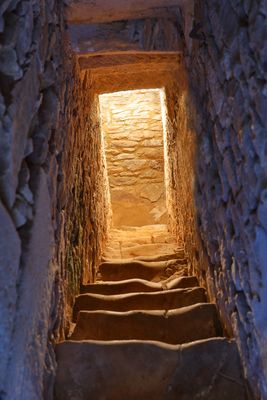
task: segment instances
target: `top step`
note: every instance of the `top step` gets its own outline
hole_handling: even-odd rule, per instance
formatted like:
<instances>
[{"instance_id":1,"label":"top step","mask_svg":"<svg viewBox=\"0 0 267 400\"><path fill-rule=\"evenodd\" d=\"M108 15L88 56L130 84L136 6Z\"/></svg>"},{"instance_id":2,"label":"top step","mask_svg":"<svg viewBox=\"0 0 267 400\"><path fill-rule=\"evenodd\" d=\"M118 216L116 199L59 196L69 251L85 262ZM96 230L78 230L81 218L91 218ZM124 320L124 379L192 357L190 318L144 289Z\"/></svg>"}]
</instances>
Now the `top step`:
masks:
<instances>
[{"instance_id":1,"label":"top step","mask_svg":"<svg viewBox=\"0 0 267 400\"><path fill-rule=\"evenodd\" d=\"M168 232L166 225L150 225L152 226L134 227L123 227L119 229L111 229L109 233L109 238L103 256L105 258L114 259L114 258L118 259L138 257L152 256L173 253L180 252L180 256L183 256L182 251L183 250L181 246L179 247L174 236Z\"/></svg>"},{"instance_id":2,"label":"top step","mask_svg":"<svg viewBox=\"0 0 267 400\"><path fill-rule=\"evenodd\" d=\"M178 248L176 244L156 243L152 243L150 244L139 244L128 247L124 247L121 244L120 248L112 246L107 246L103 253L103 257L108 258L121 258L119 259L149 256L155 256L173 254L177 254L182 257L184 256L183 250L182 248Z\"/></svg>"},{"instance_id":3,"label":"top step","mask_svg":"<svg viewBox=\"0 0 267 400\"><path fill-rule=\"evenodd\" d=\"M182 261L187 262L187 259L185 258L184 251L182 250L177 250L175 251L176 252L157 255L147 256L138 256L127 258L121 258L119 252L113 253L117 255L117 257L108 257L102 256L102 258L101 258L103 262L109 262L112 260L122 260L130 262L131 261L139 261L152 262L165 261L169 260L178 259Z\"/></svg>"}]
</instances>

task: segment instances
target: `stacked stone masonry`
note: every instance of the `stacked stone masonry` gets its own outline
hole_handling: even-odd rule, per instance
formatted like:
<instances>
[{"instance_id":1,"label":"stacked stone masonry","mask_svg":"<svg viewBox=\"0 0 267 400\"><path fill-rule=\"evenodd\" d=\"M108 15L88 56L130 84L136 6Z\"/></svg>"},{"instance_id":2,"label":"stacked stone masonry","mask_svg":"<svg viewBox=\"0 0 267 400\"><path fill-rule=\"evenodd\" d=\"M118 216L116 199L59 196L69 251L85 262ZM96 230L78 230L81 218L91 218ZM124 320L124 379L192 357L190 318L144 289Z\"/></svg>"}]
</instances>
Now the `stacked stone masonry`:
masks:
<instances>
[{"instance_id":1,"label":"stacked stone masonry","mask_svg":"<svg viewBox=\"0 0 267 400\"><path fill-rule=\"evenodd\" d=\"M215 298L227 331L231 334L232 329L237 340L246 373L256 398L267 399L267 328L266 324L267 278L266 274L267 224L266 178L267 120L266 68L267 62L267 1L247 1L241 2L226 0L221 2L199 1L194 2L193 21L184 7L183 11L183 30L197 23L199 27L192 38L185 36L185 59L190 85L189 94L185 97L188 111L187 132L177 131L177 157L180 158L185 149L184 141L191 142L191 136L195 130L194 144L182 159L186 163L177 168L183 174L194 166L195 174L194 181L189 177L187 184L193 188L193 202L198 214L188 210L182 202L182 213L189 212L194 217L196 229L192 246L191 242L192 235L187 235L188 227L185 231L185 240L192 262L201 277L205 276L211 297ZM176 104L176 125L178 129L181 114L183 110L182 97ZM185 188L178 197L185 198ZM193 164L190 154L195 153ZM197 231L202 235L200 240Z\"/></svg>"},{"instance_id":2,"label":"stacked stone masonry","mask_svg":"<svg viewBox=\"0 0 267 400\"><path fill-rule=\"evenodd\" d=\"M97 263L105 233L107 211L106 180L103 170L97 98L89 91L90 77L88 73L80 74L64 36L63 10L59 1L12 1L6 0L0 6L0 186L0 211L1 215L0 236L0 314L1 318L0 341L0 399L26 399L36 400L53 398L53 382L56 364L53 346L55 341L67 335L74 296L79 290L81 282L93 279L92 265Z\"/></svg>"},{"instance_id":3,"label":"stacked stone masonry","mask_svg":"<svg viewBox=\"0 0 267 400\"><path fill-rule=\"evenodd\" d=\"M217 302L226 333L236 336L246 375L250 382L255 398L265 399L267 395L266 354L267 348L265 316L267 292L266 263L267 236L266 229L266 105L266 80L263 67L266 63L266 43L267 31L266 22L267 8L264 2L248 2L244 5L229 1L209 3L197 1L182 7L181 30L189 33L194 25L199 24L198 33L185 35L185 70L181 69L175 80L166 86L166 99L167 113L166 120L168 164L167 206L170 212L170 223L173 231L184 240L186 253L190 261L192 270L207 288L210 298Z\"/></svg>"}]
</instances>

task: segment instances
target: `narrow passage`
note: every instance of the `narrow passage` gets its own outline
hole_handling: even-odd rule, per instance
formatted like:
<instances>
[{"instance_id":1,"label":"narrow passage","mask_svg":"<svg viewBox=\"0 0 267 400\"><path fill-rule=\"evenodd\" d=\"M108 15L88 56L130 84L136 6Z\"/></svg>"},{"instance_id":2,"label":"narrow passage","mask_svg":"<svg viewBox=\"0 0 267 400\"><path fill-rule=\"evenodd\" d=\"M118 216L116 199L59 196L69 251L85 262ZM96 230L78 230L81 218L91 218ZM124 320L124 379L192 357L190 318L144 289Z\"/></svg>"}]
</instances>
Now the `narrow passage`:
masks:
<instances>
[{"instance_id":1,"label":"narrow passage","mask_svg":"<svg viewBox=\"0 0 267 400\"><path fill-rule=\"evenodd\" d=\"M188 262L183 246L178 244L175 235L170 233L164 181L164 136L161 112L160 96L158 91L137 91L105 95L101 99L101 122L108 174L111 218L107 241L100 263L97 267L96 282L83 285L74 305L73 314L73 330L70 339L57 345L58 371L55 389L57 400L105 400L165 400L169 399L244 400L246 396L236 343L224 337L217 310L216 305L208 301L206 290L199 285L198 279L190 274Z\"/></svg>"}]
</instances>

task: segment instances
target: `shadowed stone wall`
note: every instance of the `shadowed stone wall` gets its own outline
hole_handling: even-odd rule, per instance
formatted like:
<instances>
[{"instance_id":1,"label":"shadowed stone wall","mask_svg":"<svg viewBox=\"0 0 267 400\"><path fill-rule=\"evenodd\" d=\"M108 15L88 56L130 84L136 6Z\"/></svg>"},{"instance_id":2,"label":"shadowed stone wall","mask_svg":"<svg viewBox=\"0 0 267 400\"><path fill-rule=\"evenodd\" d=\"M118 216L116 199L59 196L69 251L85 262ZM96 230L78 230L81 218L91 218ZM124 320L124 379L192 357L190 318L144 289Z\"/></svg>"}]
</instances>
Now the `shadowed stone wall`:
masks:
<instances>
[{"instance_id":1,"label":"shadowed stone wall","mask_svg":"<svg viewBox=\"0 0 267 400\"><path fill-rule=\"evenodd\" d=\"M177 164L174 180L178 189L178 215L184 215L186 219L179 230L184 232L185 246L193 268L201 279L206 278L210 298L216 299L226 332L234 332L241 355L246 375L249 380L256 399L267 398L267 329L266 320L267 278L266 251L267 247L266 214L267 207L266 194L267 105L265 68L267 60L267 29L266 24L267 10L266 1L240 2L226 0L224 1L195 1L193 13L183 8L183 27L184 33L190 27L191 36L185 35L185 60L188 73L189 91L183 90L181 81L177 80L177 88L173 87L169 93L169 133L174 139ZM190 212L182 199L187 199L188 205L193 205ZM187 227L193 223L194 229Z\"/></svg>"},{"instance_id":2,"label":"shadowed stone wall","mask_svg":"<svg viewBox=\"0 0 267 400\"><path fill-rule=\"evenodd\" d=\"M0 395L1 399L42 399L45 371L49 371L53 364L47 349L47 338L50 327L50 321L53 287L58 268L54 261L55 241L54 232L56 222L53 218L53 206L55 185L49 175L53 168L55 182L57 167L55 150L50 144L55 136L59 110L61 55L60 47L62 43L60 37L61 20L57 17L61 11L56 2L1 1L0 10L1 49L0 54L0 118L0 206L1 210L0 239L1 266L0 279L0 318L1 322L0 339Z\"/></svg>"},{"instance_id":3,"label":"shadowed stone wall","mask_svg":"<svg viewBox=\"0 0 267 400\"><path fill-rule=\"evenodd\" d=\"M112 210L113 214L112 218L113 226L131 225L137 226L166 223L166 201L165 196L164 171L163 133L160 96L160 92L156 90L142 90L138 91L119 92L100 96L102 123L102 130L105 137Z\"/></svg>"},{"instance_id":4,"label":"shadowed stone wall","mask_svg":"<svg viewBox=\"0 0 267 400\"><path fill-rule=\"evenodd\" d=\"M0 4L0 221L0 318L1 322L0 337L0 399L51 400L55 367L54 342L67 334L72 303L82 281L93 280L94 274L92 265L98 261L105 232L107 207L104 198L105 188L97 103L90 92L90 78L88 74L79 75L78 69L64 40L62 19L63 11L58 1L6 1Z\"/></svg>"}]
</instances>

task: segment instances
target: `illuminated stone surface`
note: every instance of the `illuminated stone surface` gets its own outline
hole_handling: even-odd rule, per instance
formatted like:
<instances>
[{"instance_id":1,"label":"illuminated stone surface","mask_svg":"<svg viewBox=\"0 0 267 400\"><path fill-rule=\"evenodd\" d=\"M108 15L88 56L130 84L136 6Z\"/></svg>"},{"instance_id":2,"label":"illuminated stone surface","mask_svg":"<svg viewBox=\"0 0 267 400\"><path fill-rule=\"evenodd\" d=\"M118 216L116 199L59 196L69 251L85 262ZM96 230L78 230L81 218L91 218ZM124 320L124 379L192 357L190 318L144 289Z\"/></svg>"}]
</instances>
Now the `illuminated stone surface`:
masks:
<instances>
[{"instance_id":1,"label":"illuminated stone surface","mask_svg":"<svg viewBox=\"0 0 267 400\"><path fill-rule=\"evenodd\" d=\"M163 142L163 132L160 96L159 91L154 90L146 91L137 91L121 92L100 96L102 129L105 140L108 173L110 188L113 226L133 226L165 223L167 219L165 201Z\"/></svg>"}]
</instances>

